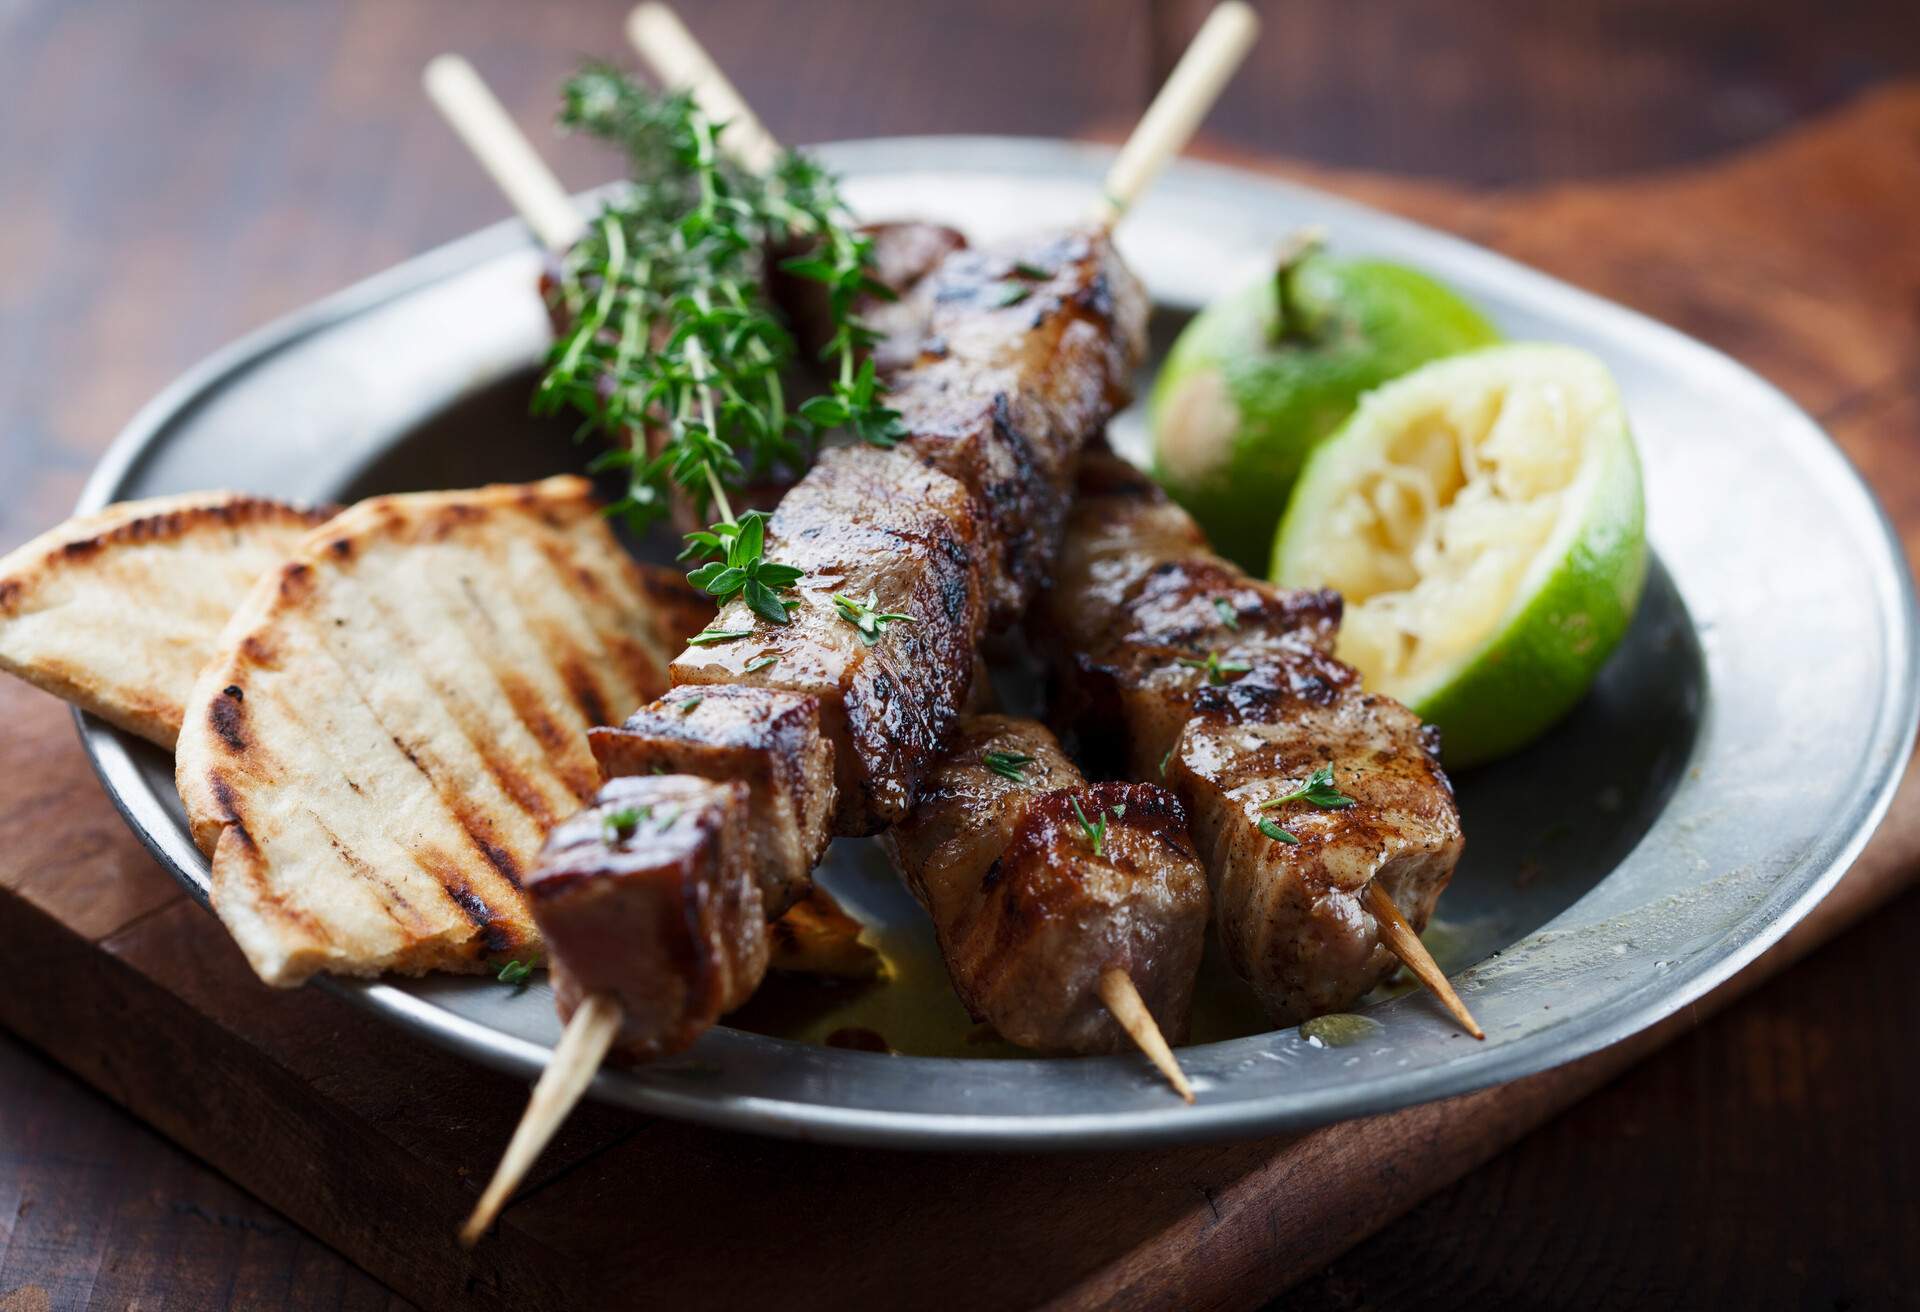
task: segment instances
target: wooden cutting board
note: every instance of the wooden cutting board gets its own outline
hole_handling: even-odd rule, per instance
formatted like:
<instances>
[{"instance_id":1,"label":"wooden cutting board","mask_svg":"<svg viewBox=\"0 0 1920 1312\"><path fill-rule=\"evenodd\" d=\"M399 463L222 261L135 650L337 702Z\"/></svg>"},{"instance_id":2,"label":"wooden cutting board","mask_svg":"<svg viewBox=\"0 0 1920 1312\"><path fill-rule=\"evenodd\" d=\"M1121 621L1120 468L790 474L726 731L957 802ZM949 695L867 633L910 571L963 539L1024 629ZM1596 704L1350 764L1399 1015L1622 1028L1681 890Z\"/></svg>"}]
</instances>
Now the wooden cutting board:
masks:
<instances>
[{"instance_id":1,"label":"wooden cutting board","mask_svg":"<svg viewBox=\"0 0 1920 1312\"><path fill-rule=\"evenodd\" d=\"M0 1021L425 1307L580 1308L612 1305L1003 1306L1245 1307L1259 1303L1493 1154L1672 1035L1906 887L1920 861L1920 784L1911 774L1875 842L1827 902L1772 953L1706 1005L1612 1051L1504 1088L1301 1136L1195 1148L1040 1157L925 1155L768 1142L588 1107L573 1119L495 1235L467 1255L451 1239L522 1107L525 1086L436 1051L318 991L278 994L259 986L215 922L181 894L123 826L91 777L64 709L10 681L0 699L0 933L16 985L0 991ZM1481 196L1378 178L1288 170L1289 174L1434 222L1649 312L1728 350L1789 390L1835 433L1896 515L1912 558L1920 546L1920 400L1910 380L1920 353L1920 234L1910 204L1920 193L1920 88L1891 90L1751 155L1673 176Z\"/></svg>"}]
</instances>

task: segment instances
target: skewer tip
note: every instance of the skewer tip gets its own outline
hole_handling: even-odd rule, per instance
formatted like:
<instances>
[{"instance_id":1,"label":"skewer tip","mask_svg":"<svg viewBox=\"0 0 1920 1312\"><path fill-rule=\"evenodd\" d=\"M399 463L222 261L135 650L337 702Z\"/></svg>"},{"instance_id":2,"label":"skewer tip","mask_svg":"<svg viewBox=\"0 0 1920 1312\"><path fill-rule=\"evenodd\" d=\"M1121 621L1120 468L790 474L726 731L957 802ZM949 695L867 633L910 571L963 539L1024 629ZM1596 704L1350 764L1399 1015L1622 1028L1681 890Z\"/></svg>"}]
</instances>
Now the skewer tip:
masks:
<instances>
[{"instance_id":1,"label":"skewer tip","mask_svg":"<svg viewBox=\"0 0 1920 1312\"><path fill-rule=\"evenodd\" d=\"M1485 1033L1462 1001L1446 976L1390 896L1376 879L1367 884L1365 896L1366 907L1375 919L1381 940L1440 1002L1459 1024L1476 1040L1485 1041Z\"/></svg>"},{"instance_id":2,"label":"skewer tip","mask_svg":"<svg viewBox=\"0 0 1920 1312\"><path fill-rule=\"evenodd\" d=\"M1257 14L1245 0L1225 0L1212 9L1119 153L1107 175L1093 220L1103 230L1111 230L1142 196L1167 163L1184 148L1256 40L1261 25Z\"/></svg>"},{"instance_id":3,"label":"skewer tip","mask_svg":"<svg viewBox=\"0 0 1920 1312\"><path fill-rule=\"evenodd\" d=\"M544 1071L533 1088L529 1102L493 1176L458 1235L461 1246L471 1249L493 1224L520 1183L584 1093L604 1059L624 1019L620 1004L608 994L591 994L576 1008Z\"/></svg>"},{"instance_id":4,"label":"skewer tip","mask_svg":"<svg viewBox=\"0 0 1920 1312\"><path fill-rule=\"evenodd\" d=\"M1113 967L1104 971L1099 981L1099 992L1103 1002L1122 1027L1186 1103L1195 1103L1195 1092L1133 981L1123 968Z\"/></svg>"},{"instance_id":5,"label":"skewer tip","mask_svg":"<svg viewBox=\"0 0 1920 1312\"><path fill-rule=\"evenodd\" d=\"M422 85L431 103L460 137L542 243L555 252L565 250L583 234L586 225L567 194L470 62L458 54L444 53L429 60L422 70Z\"/></svg>"}]
</instances>

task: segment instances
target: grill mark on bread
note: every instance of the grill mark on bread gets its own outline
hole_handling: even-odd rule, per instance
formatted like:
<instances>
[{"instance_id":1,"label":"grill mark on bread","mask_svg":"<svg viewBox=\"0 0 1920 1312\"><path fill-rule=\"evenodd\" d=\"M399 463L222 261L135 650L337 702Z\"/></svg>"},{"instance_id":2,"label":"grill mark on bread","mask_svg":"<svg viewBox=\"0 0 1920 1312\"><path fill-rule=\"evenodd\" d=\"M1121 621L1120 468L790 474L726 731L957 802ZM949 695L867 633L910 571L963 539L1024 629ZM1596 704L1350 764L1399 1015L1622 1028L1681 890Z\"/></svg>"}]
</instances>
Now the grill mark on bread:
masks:
<instances>
[{"instance_id":1,"label":"grill mark on bread","mask_svg":"<svg viewBox=\"0 0 1920 1312\"><path fill-rule=\"evenodd\" d=\"M419 776L463 832L476 853L503 876L510 888L518 890L518 865L497 846L494 820L476 807L471 798L443 773L428 768L414 747L393 729L369 695L357 665L348 662L331 644L336 636L323 627L325 645L321 648L361 708ZM423 870L445 888L449 870L458 870L444 856L430 864L422 851L406 840L399 844ZM408 906L398 887L382 881L404 908ZM345 778L345 763L335 760ZM501 868L502 856L506 861L506 868Z\"/></svg>"},{"instance_id":2,"label":"grill mark on bread","mask_svg":"<svg viewBox=\"0 0 1920 1312\"><path fill-rule=\"evenodd\" d=\"M257 847L238 809L232 788L224 776L216 775L211 782L211 787L223 825L234 835L236 841L250 851L257 851Z\"/></svg>"},{"instance_id":3,"label":"grill mark on bread","mask_svg":"<svg viewBox=\"0 0 1920 1312\"><path fill-rule=\"evenodd\" d=\"M570 570L570 562L560 554L558 544L544 540L539 545L547 567L556 578L546 597L559 604L555 619L566 627L565 655L556 655L553 662L582 708L588 727L613 724L639 701L621 688L608 687L601 679L602 672L610 675L629 666L621 660L621 642L607 640L610 635L624 632L625 614L609 601L562 585ZM658 671L664 683L664 667L657 659L647 662L648 671ZM605 617L604 622L596 622L596 613Z\"/></svg>"},{"instance_id":4,"label":"grill mark on bread","mask_svg":"<svg viewBox=\"0 0 1920 1312\"><path fill-rule=\"evenodd\" d=\"M483 899L463 884L447 887L447 895L473 923L478 933L476 941L479 945L483 956L497 956L512 950L520 938L508 928L496 922L494 914Z\"/></svg>"},{"instance_id":5,"label":"grill mark on bread","mask_svg":"<svg viewBox=\"0 0 1920 1312\"><path fill-rule=\"evenodd\" d=\"M171 749L180 732L195 673L212 653L222 625L258 575L278 567L281 556L328 514L230 493L207 492L118 504L68 521L0 557L0 667L130 732ZM13 625L43 614L48 623Z\"/></svg>"},{"instance_id":6,"label":"grill mark on bread","mask_svg":"<svg viewBox=\"0 0 1920 1312\"><path fill-rule=\"evenodd\" d=\"M244 730L244 709L242 703L243 694L237 685L229 685L209 704L209 721L215 733L236 754L245 753L248 745Z\"/></svg>"}]
</instances>

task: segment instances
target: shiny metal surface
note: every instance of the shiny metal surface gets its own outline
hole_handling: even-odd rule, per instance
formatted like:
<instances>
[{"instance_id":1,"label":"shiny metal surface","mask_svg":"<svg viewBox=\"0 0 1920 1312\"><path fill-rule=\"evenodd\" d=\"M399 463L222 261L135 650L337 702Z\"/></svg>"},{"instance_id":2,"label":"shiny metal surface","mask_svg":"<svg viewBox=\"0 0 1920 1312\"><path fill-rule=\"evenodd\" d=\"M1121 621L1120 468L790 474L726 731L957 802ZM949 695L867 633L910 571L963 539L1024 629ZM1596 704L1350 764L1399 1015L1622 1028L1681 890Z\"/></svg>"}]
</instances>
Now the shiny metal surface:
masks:
<instances>
[{"instance_id":1,"label":"shiny metal surface","mask_svg":"<svg viewBox=\"0 0 1920 1312\"><path fill-rule=\"evenodd\" d=\"M1431 941L1490 1036L1473 1044L1418 993L1374 1004L1375 1038L1346 1048L1320 1048L1291 1030L1198 1044L1181 1052L1201 1099L1185 1108L1138 1059L1009 1060L884 1056L719 1029L682 1058L598 1078L595 1096L645 1111L767 1133L872 1144L1029 1149L1263 1134L1381 1111L1509 1080L1582 1056L1656 1022L1734 974L1801 917L1837 879L1883 814L1911 745L1919 687L1912 588L1897 544L1865 488L1822 432L1782 394L1720 354L1666 328L1460 241L1319 193L1215 167L1179 165L1130 220L1120 243L1161 305L1160 344L1187 311L1249 275L1293 227L1324 224L1338 248L1411 261L1447 279L1487 309L1511 337L1569 341L1602 355L1620 379L1646 468L1650 532L1659 561L1636 627L1575 716L1522 757L1458 778L1470 845ZM235 344L155 399L122 434L88 485L81 506L212 485L308 499L540 475L578 459L558 427L525 418L526 381L548 334L533 288L539 258L518 225L503 224L407 263ZM945 219L983 238L1080 215L1108 154L1055 142L956 138L852 143L826 149L864 215ZM388 984L329 983L375 1012L487 1064L532 1073L559 1033L544 985L517 994L489 980L446 978ZM165 755L81 716L80 732L114 801L160 859L203 900L207 866L187 837ZM907 943L926 932L868 843L840 843L828 860L828 884ZM1116 426L1122 448L1142 440L1137 414Z\"/></svg>"}]
</instances>

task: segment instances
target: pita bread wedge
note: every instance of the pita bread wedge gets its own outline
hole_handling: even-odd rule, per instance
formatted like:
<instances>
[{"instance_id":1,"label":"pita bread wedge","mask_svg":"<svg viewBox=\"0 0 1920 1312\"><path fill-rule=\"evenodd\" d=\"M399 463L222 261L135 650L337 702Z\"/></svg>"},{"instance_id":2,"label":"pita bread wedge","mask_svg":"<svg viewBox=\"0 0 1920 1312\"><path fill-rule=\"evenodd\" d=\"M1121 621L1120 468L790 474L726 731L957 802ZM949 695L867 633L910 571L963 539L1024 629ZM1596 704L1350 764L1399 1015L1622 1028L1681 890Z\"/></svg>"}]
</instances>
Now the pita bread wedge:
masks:
<instances>
[{"instance_id":1,"label":"pita bread wedge","mask_svg":"<svg viewBox=\"0 0 1920 1312\"><path fill-rule=\"evenodd\" d=\"M541 945L518 882L553 824L579 809L601 782L585 730L614 722L667 688L666 665L709 614L675 571L643 571L615 541L584 479L559 478L529 485L375 498L350 508L307 538L284 565L260 580L235 614L191 694L177 752L177 780L197 844L211 856L213 905L263 981L294 986L319 971L352 975L480 970L510 958L537 962Z\"/></svg>"},{"instance_id":2,"label":"pita bread wedge","mask_svg":"<svg viewBox=\"0 0 1920 1312\"><path fill-rule=\"evenodd\" d=\"M162 747L173 748L194 678L212 653L217 636L256 580L279 563L310 530L334 513L334 508L310 509L232 492L216 491L121 503L91 515L72 518L0 559L0 668Z\"/></svg>"}]
</instances>

